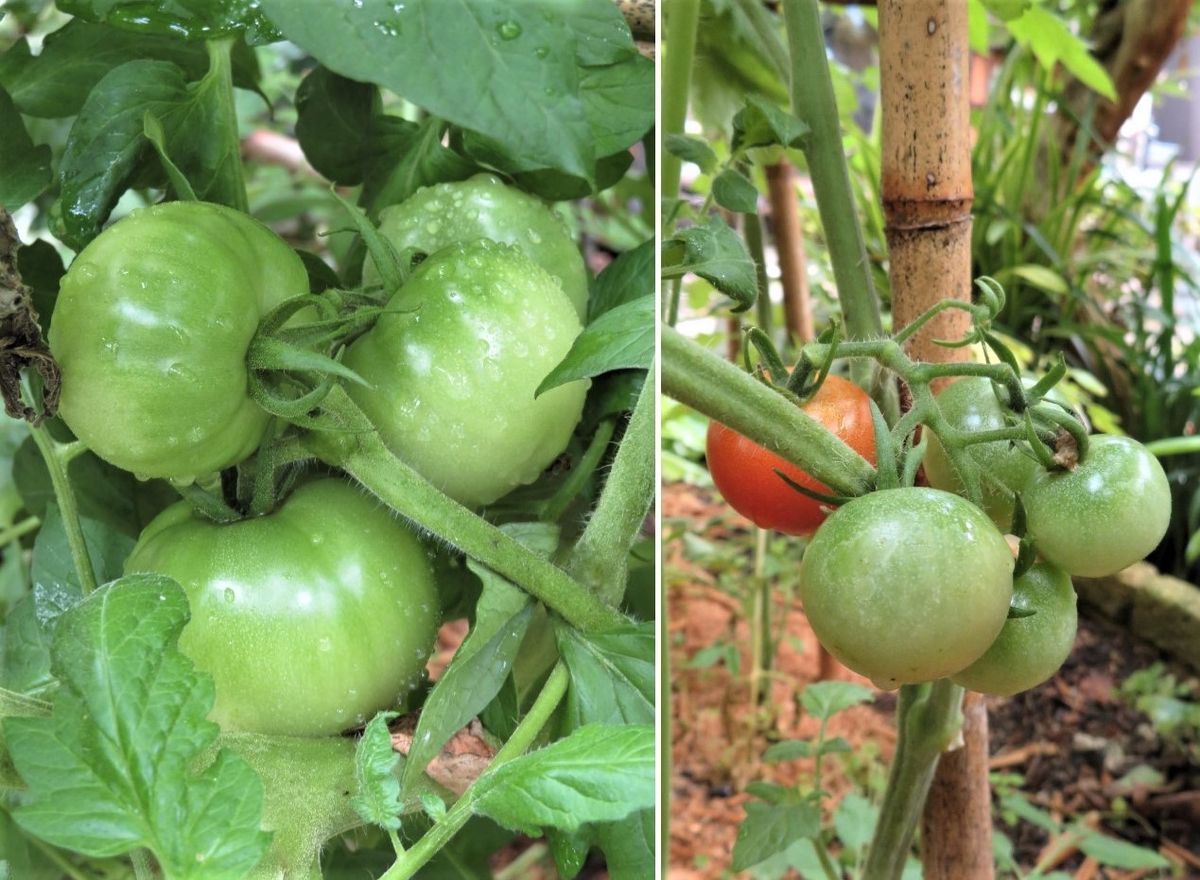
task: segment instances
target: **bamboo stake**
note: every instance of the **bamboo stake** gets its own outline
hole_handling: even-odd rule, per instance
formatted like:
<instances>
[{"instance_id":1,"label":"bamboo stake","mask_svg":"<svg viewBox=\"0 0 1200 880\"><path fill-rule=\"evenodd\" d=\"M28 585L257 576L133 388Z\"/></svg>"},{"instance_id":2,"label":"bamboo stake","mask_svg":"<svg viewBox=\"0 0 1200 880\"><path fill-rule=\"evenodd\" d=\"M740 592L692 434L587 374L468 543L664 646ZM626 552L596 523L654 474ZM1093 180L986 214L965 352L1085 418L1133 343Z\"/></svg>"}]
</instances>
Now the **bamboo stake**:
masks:
<instances>
[{"instance_id":1,"label":"bamboo stake","mask_svg":"<svg viewBox=\"0 0 1200 880\"><path fill-rule=\"evenodd\" d=\"M789 340L803 344L814 340L814 333L803 234L799 216L794 169L785 156L779 162L766 165L766 170L775 243L780 265L786 331Z\"/></svg>"},{"instance_id":2,"label":"bamboo stake","mask_svg":"<svg viewBox=\"0 0 1200 880\"><path fill-rule=\"evenodd\" d=\"M969 61L966 5L958 0L879 0L883 128L882 181L895 327L901 328L942 298L970 298L971 266L971 208L973 197L969 116ZM988 880L993 877L990 800L987 778L987 714L981 699L966 701L962 748L941 757L923 816L922 842L925 880ZM967 315L959 311L945 311L920 331L907 346L911 357L938 362L967 359L968 350L939 347L933 340L959 338L968 330Z\"/></svg>"}]
</instances>

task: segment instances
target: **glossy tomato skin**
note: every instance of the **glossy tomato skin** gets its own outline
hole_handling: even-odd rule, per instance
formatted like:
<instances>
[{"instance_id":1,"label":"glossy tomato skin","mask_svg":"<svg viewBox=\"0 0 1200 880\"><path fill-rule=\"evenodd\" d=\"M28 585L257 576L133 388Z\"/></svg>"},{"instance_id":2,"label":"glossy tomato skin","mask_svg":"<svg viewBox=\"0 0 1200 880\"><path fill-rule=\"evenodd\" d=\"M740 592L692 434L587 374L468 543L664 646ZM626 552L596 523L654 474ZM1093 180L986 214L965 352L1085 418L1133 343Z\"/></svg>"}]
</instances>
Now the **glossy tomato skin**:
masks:
<instances>
[{"instance_id":1,"label":"glossy tomato skin","mask_svg":"<svg viewBox=\"0 0 1200 880\"><path fill-rule=\"evenodd\" d=\"M1034 687L1050 678L1062 666L1073 646L1077 629L1076 597L1069 575L1061 569L1046 563L1038 563L1014 581L1013 604L1035 612L1032 616L1008 619L994 642L984 655L967 668L951 677L954 682L970 690L998 696L1010 696Z\"/></svg>"},{"instance_id":2,"label":"glossy tomato skin","mask_svg":"<svg viewBox=\"0 0 1200 880\"><path fill-rule=\"evenodd\" d=\"M1141 444L1131 438L1101 435L1090 438L1086 457L1071 471L1042 472L1024 494L1028 531L1042 557L1074 575L1097 577L1112 574L1142 559L1156 548L1169 526L1171 511L1170 485L1159 461Z\"/></svg>"},{"instance_id":3,"label":"glossy tomato skin","mask_svg":"<svg viewBox=\"0 0 1200 880\"><path fill-rule=\"evenodd\" d=\"M995 640L1005 622L1012 593L1013 556L1006 541L983 511L958 496L928 487L876 491L844 504L816 533L804 553L800 574L800 591L806 614L820 642L843 664L885 688L939 679L960 671L979 658Z\"/></svg>"},{"instance_id":4,"label":"glossy tomato skin","mask_svg":"<svg viewBox=\"0 0 1200 880\"><path fill-rule=\"evenodd\" d=\"M969 452L982 471L992 475L1009 491L1005 491L986 480L982 483L983 507L999 528L1006 532L1011 528L1015 504L1014 493L1022 493L1041 469L1039 464L1025 444L1004 441L971 445ZM984 377L962 377L937 394L937 402L943 415L952 427L971 432L986 431L1005 427L1004 409L997 398L992 382ZM924 470L930 486L963 495L965 489L936 435L930 432L930 440L924 460Z\"/></svg>"},{"instance_id":5,"label":"glossy tomato skin","mask_svg":"<svg viewBox=\"0 0 1200 880\"><path fill-rule=\"evenodd\" d=\"M390 301L390 310L348 350L344 362L370 384L370 389L351 383L346 390L379 429L390 449L451 497L472 508L490 503L520 485L532 482L565 448L580 417L589 383L578 380L534 396L541 382L563 358L582 329L574 310L556 281L514 247L483 240L443 248L420 265Z\"/></svg>"},{"instance_id":6,"label":"glossy tomato skin","mask_svg":"<svg viewBox=\"0 0 1200 880\"><path fill-rule=\"evenodd\" d=\"M216 701L210 717L228 731L297 736L328 736L366 721L377 711L394 707L416 686L436 635L440 607L427 557L417 538L376 500L341 480L325 479L302 485L272 514L231 524L217 524L198 518L184 502L169 508L147 526L127 561L126 573L153 572L173 577L187 592L192 615L180 638L179 648L215 680Z\"/></svg>"},{"instance_id":7,"label":"glossy tomato skin","mask_svg":"<svg viewBox=\"0 0 1200 880\"><path fill-rule=\"evenodd\" d=\"M802 470L722 424L710 421L707 436L707 461L714 483L730 506L762 528L773 529L792 535L809 535L826 520L822 503L797 492L774 472L779 469L797 483L820 493L829 494L830 490ZM829 376L803 409L871 463L875 463L874 433L868 395L852 382L837 376Z\"/></svg>"},{"instance_id":8,"label":"glossy tomato skin","mask_svg":"<svg viewBox=\"0 0 1200 880\"><path fill-rule=\"evenodd\" d=\"M64 277L49 331L49 345L63 372L61 415L75 434L103 459L141 476L189 479L235 464L257 449L269 416L247 396L246 352L262 316L284 300L308 292L307 276L299 258L278 236L249 216L222 206L196 202L172 202L137 210L102 233L78 254Z\"/></svg>"},{"instance_id":9,"label":"glossy tomato skin","mask_svg":"<svg viewBox=\"0 0 1200 880\"><path fill-rule=\"evenodd\" d=\"M430 255L449 245L482 238L515 246L557 280L574 306L581 322L586 318L588 295L588 278L582 255L562 219L539 198L507 185L492 174L479 174L465 181L442 183L422 188L402 203L384 209L380 216L380 232L400 251L414 247ZM364 268L364 281L378 280L373 260L368 256Z\"/></svg>"}]
</instances>

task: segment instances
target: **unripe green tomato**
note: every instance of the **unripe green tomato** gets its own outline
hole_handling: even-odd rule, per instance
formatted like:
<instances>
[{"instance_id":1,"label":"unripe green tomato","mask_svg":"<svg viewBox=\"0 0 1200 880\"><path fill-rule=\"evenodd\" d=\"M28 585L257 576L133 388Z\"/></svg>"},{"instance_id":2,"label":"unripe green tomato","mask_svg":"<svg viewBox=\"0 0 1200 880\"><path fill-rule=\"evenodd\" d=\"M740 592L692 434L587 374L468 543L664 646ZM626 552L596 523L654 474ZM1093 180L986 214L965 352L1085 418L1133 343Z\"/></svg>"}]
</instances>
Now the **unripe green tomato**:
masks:
<instances>
[{"instance_id":1,"label":"unripe green tomato","mask_svg":"<svg viewBox=\"0 0 1200 880\"><path fill-rule=\"evenodd\" d=\"M1143 445L1128 437L1100 435L1090 438L1085 458L1071 471L1040 472L1023 496L1029 534L1042 557L1076 576L1099 577L1112 574L1144 558L1158 546L1169 526L1171 514L1171 491L1161 463Z\"/></svg>"},{"instance_id":2,"label":"unripe green tomato","mask_svg":"<svg viewBox=\"0 0 1200 880\"><path fill-rule=\"evenodd\" d=\"M248 215L222 206L197 202L171 202L137 210L103 232L78 254L62 281L49 333L50 349L62 369L61 415L73 432L100 457L140 476L188 480L238 463L258 447L270 416L248 396L246 354L261 318L283 300L309 292L303 262L279 237Z\"/></svg>"},{"instance_id":3,"label":"unripe green tomato","mask_svg":"<svg viewBox=\"0 0 1200 880\"><path fill-rule=\"evenodd\" d=\"M844 504L819 528L804 553L800 571L800 591L806 615L820 641L840 662L884 688L939 679L960 671L983 655L1004 626L1011 597L1014 560L1006 540L982 511L962 498L936 489L904 488L873 492Z\"/></svg>"},{"instance_id":4,"label":"unripe green tomato","mask_svg":"<svg viewBox=\"0 0 1200 880\"><path fill-rule=\"evenodd\" d=\"M483 240L443 248L420 265L390 301L388 312L348 350L343 362L371 385L348 384L346 389L379 430L391 450L448 495L469 507L488 504L520 485L532 482L566 447L583 407L589 382L577 381L553 388L534 399L535 390L570 349L582 326L556 280L514 247Z\"/></svg>"},{"instance_id":5,"label":"unripe green tomato","mask_svg":"<svg viewBox=\"0 0 1200 880\"><path fill-rule=\"evenodd\" d=\"M1013 605L1036 612L1030 616L1008 619L999 635L984 655L967 668L951 677L954 682L970 690L992 695L1009 696L1029 689L1047 680L1060 668L1072 649L1077 631L1076 596L1069 576L1058 567L1039 562L1014 581Z\"/></svg>"},{"instance_id":6,"label":"unripe green tomato","mask_svg":"<svg viewBox=\"0 0 1200 880\"><path fill-rule=\"evenodd\" d=\"M373 498L341 480L325 479L299 486L273 514L222 525L199 518L185 502L167 509L147 526L125 565L126 573L151 572L170 576L184 587L192 614L179 639L179 649L215 679L216 699L210 718L226 730L274 735L325 736L362 723L381 710L397 707L418 684L436 636L440 605L425 552L415 535Z\"/></svg>"},{"instance_id":7,"label":"unripe green tomato","mask_svg":"<svg viewBox=\"0 0 1200 880\"><path fill-rule=\"evenodd\" d=\"M981 471L991 475L1010 491L1006 492L987 480L982 480L982 502L984 509L1001 530L1007 532L1011 527L1015 504L1013 493L1021 493L1041 468L1025 444L1006 441L972 444L967 451ZM963 377L937 394L937 402L942 414L952 427L973 433L1006 427L1004 410L996 397L992 382L984 377ZM962 495L965 489L937 436L929 431L930 440L924 460L925 473L930 486Z\"/></svg>"},{"instance_id":8,"label":"unripe green tomato","mask_svg":"<svg viewBox=\"0 0 1200 880\"><path fill-rule=\"evenodd\" d=\"M414 247L430 255L449 245L482 238L518 247L522 252L558 280L581 321L587 317L588 279L582 256L562 219L540 199L507 185L493 175L479 174L465 181L442 183L420 189L408 199L381 212L380 232L400 251ZM364 265L364 283L377 282L379 277L372 259L368 256Z\"/></svg>"}]
</instances>

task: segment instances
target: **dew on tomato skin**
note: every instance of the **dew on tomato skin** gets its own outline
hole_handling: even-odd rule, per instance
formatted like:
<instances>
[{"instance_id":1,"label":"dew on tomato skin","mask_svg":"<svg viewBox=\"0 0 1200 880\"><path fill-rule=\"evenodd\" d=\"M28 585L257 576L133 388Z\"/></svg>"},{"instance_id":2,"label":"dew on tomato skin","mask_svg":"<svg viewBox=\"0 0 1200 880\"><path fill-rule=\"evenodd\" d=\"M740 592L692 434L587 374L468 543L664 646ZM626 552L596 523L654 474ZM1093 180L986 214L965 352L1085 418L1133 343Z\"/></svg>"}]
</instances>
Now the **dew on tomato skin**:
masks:
<instances>
[{"instance_id":1,"label":"dew on tomato skin","mask_svg":"<svg viewBox=\"0 0 1200 880\"><path fill-rule=\"evenodd\" d=\"M223 591L223 596L226 603L233 604L236 600L236 594L233 588L227 586Z\"/></svg>"}]
</instances>

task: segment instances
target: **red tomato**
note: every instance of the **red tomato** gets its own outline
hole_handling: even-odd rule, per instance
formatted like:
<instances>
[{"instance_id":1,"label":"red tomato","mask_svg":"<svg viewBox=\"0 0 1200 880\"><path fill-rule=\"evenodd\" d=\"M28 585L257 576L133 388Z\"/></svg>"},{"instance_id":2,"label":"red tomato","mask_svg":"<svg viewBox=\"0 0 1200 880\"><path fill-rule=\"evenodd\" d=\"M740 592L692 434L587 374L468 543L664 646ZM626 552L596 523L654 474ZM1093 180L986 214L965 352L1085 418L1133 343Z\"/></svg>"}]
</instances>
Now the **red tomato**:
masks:
<instances>
[{"instance_id":1,"label":"red tomato","mask_svg":"<svg viewBox=\"0 0 1200 880\"><path fill-rule=\"evenodd\" d=\"M707 462L713 481L730 506L759 526L798 536L812 534L827 518L821 503L796 491L774 471L779 469L798 484L817 492L830 494L830 490L804 471L716 421L710 423L707 438ZM874 433L868 395L851 381L831 375L803 408L807 414L821 423L871 463L875 463Z\"/></svg>"}]
</instances>

